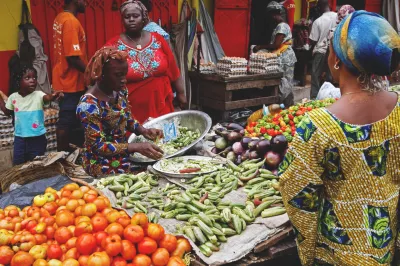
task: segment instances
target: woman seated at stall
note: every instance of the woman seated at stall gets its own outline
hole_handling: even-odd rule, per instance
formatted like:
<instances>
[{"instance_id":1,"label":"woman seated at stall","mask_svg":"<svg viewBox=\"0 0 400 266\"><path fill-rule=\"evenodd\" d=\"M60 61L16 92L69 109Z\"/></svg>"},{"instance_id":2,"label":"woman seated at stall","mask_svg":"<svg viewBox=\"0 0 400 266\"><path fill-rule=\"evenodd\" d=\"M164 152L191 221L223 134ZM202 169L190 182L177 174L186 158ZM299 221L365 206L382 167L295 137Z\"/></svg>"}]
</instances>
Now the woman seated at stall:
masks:
<instances>
[{"instance_id":1,"label":"woman seated at stall","mask_svg":"<svg viewBox=\"0 0 400 266\"><path fill-rule=\"evenodd\" d=\"M127 98L126 81L126 77L128 70L127 58L129 54L111 47L105 47L96 52L86 68L85 77L86 86L90 86L87 92L81 99L77 108L77 114L85 129L85 134L84 169L90 175L96 177L107 175L132 172L136 170L131 164L129 160L129 155L136 152L153 159L159 159L163 156L163 151L155 145L150 143L127 143L127 131L132 132L138 135L142 135L148 139L153 140L164 137L160 130L143 128L131 115L131 109L130 104Z\"/></svg>"},{"instance_id":2,"label":"woman seated at stall","mask_svg":"<svg viewBox=\"0 0 400 266\"><path fill-rule=\"evenodd\" d=\"M280 94L280 101L287 107L288 107L294 104L293 86L292 84L294 75L294 66L297 61L296 56L292 48L292 35L290 27L287 23L285 23L281 12L284 6L274 1L273 1L268 4L267 9L269 20L276 26L273 32L270 44L266 45L258 45L253 48L253 52L257 53L261 50L267 50L270 52L280 54L280 63L283 74L279 88Z\"/></svg>"},{"instance_id":3,"label":"woman seated at stall","mask_svg":"<svg viewBox=\"0 0 400 266\"><path fill-rule=\"evenodd\" d=\"M174 98L174 92L176 92L176 98L179 103L180 108L184 109L187 102L180 73L173 54L169 45L163 37L157 33L144 30L144 26L148 23L149 19L147 10L141 2L136 0L127 0L122 4L120 9L125 30L125 32L113 38L107 42L106 46L112 46L128 54L128 63L127 86L129 94L129 99L134 117L142 124L149 118L155 118L173 112L174 108L173 102Z\"/></svg>"},{"instance_id":4,"label":"woman seated at stall","mask_svg":"<svg viewBox=\"0 0 400 266\"><path fill-rule=\"evenodd\" d=\"M399 172L400 158L400 98L396 93L388 92L384 76L388 76L398 67L399 61L400 37L388 22L378 14L361 11L356 11L343 19L336 29L330 48L328 64L334 80L340 85L341 98L328 108L321 108L307 114L301 122L284 160L279 169L281 191L284 203L296 233L300 259L303 265L344 265L349 266L372 265L391 265L394 255L398 224L398 213L400 178Z\"/></svg>"}]
</instances>

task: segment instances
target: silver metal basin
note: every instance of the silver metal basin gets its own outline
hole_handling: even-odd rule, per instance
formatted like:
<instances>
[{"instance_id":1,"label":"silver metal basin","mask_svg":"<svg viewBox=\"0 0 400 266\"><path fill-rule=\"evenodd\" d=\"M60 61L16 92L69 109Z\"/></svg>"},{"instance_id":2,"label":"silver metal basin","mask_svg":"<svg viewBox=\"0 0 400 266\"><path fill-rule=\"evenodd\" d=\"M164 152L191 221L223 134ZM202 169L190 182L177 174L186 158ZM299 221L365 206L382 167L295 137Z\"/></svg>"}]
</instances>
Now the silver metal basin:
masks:
<instances>
[{"instance_id":1,"label":"silver metal basin","mask_svg":"<svg viewBox=\"0 0 400 266\"><path fill-rule=\"evenodd\" d=\"M182 155L191 148L204 138L204 137L210 129L212 125L212 121L209 115L203 112L197 111L181 111L168 114L152 120L142 125L147 128L154 128L162 130L165 123L170 122L179 122L179 126L187 127L190 130L194 131L198 128L201 133L200 137L193 142L189 145L173 154L167 155L162 158L170 158ZM130 155L131 161L142 163L156 162L154 160L141 156ZM127 142L132 143L136 136L133 133Z\"/></svg>"}]
</instances>

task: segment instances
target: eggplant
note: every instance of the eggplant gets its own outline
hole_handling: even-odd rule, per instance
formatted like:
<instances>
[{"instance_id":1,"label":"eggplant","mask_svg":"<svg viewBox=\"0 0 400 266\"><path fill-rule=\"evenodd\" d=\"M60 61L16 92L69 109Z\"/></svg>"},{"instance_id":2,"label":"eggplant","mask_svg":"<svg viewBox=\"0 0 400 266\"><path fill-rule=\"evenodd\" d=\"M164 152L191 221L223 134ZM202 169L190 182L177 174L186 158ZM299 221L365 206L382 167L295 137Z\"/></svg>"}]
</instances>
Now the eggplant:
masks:
<instances>
[{"instance_id":1,"label":"eggplant","mask_svg":"<svg viewBox=\"0 0 400 266\"><path fill-rule=\"evenodd\" d=\"M273 151L281 154L282 153L287 149L288 145L288 143L285 136L281 135L278 135L273 138L272 137L271 143L271 147Z\"/></svg>"},{"instance_id":2,"label":"eggplant","mask_svg":"<svg viewBox=\"0 0 400 266\"><path fill-rule=\"evenodd\" d=\"M249 160L250 152L250 150L246 150L242 155L242 161L246 161Z\"/></svg>"},{"instance_id":3,"label":"eggplant","mask_svg":"<svg viewBox=\"0 0 400 266\"><path fill-rule=\"evenodd\" d=\"M227 129L232 130L239 131L245 129L240 125L235 123L231 123L227 125Z\"/></svg>"},{"instance_id":4,"label":"eggplant","mask_svg":"<svg viewBox=\"0 0 400 266\"><path fill-rule=\"evenodd\" d=\"M236 158L236 154L232 151L228 152L228 153L226 157L227 160L231 160L229 161L235 162Z\"/></svg>"},{"instance_id":5,"label":"eggplant","mask_svg":"<svg viewBox=\"0 0 400 266\"><path fill-rule=\"evenodd\" d=\"M216 130L215 133L220 136L225 138L226 140L228 135L229 135L230 131L228 131L224 129L225 130Z\"/></svg>"},{"instance_id":6,"label":"eggplant","mask_svg":"<svg viewBox=\"0 0 400 266\"><path fill-rule=\"evenodd\" d=\"M215 142L218 138L222 138L218 135L214 135L212 138L212 142L213 140Z\"/></svg>"},{"instance_id":7,"label":"eggplant","mask_svg":"<svg viewBox=\"0 0 400 266\"><path fill-rule=\"evenodd\" d=\"M218 149L215 147L213 147L211 151L212 153L217 154L218 153Z\"/></svg>"},{"instance_id":8,"label":"eggplant","mask_svg":"<svg viewBox=\"0 0 400 266\"><path fill-rule=\"evenodd\" d=\"M242 139L242 135L239 134L241 133L236 132L232 131L234 132L230 132L227 137L227 140L231 143L233 143L241 140Z\"/></svg>"},{"instance_id":9,"label":"eggplant","mask_svg":"<svg viewBox=\"0 0 400 266\"><path fill-rule=\"evenodd\" d=\"M219 154L220 156L226 158L228 153L232 151L232 147L230 146L229 146L221 152Z\"/></svg>"},{"instance_id":10,"label":"eggplant","mask_svg":"<svg viewBox=\"0 0 400 266\"><path fill-rule=\"evenodd\" d=\"M272 171L277 169L279 165L281 162L281 158L279 154L274 151L270 151L266 153L264 157L265 159L265 163L267 167L267 169Z\"/></svg>"},{"instance_id":11,"label":"eggplant","mask_svg":"<svg viewBox=\"0 0 400 266\"><path fill-rule=\"evenodd\" d=\"M245 130L243 129L242 131L241 129L239 133L243 136L245 135Z\"/></svg>"},{"instance_id":12,"label":"eggplant","mask_svg":"<svg viewBox=\"0 0 400 266\"><path fill-rule=\"evenodd\" d=\"M257 146L257 145L259 142L259 140L252 140L248 145L248 147L251 151L256 150Z\"/></svg>"},{"instance_id":13,"label":"eggplant","mask_svg":"<svg viewBox=\"0 0 400 266\"><path fill-rule=\"evenodd\" d=\"M251 138L247 137L243 137L243 140L242 138L241 143L244 149L248 149L248 145L252 140Z\"/></svg>"},{"instance_id":14,"label":"eggplant","mask_svg":"<svg viewBox=\"0 0 400 266\"><path fill-rule=\"evenodd\" d=\"M262 140L257 144L256 149L259 154L259 155L264 156L270 149L271 151L271 144L269 140Z\"/></svg>"},{"instance_id":15,"label":"eggplant","mask_svg":"<svg viewBox=\"0 0 400 266\"><path fill-rule=\"evenodd\" d=\"M242 156L240 155L238 155L235 161L235 164L238 165L242 163Z\"/></svg>"},{"instance_id":16,"label":"eggplant","mask_svg":"<svg viewBox=\"0 0 400 266\"><path fill-rule=\"evenodd\" d=\"M232 146L232 148L235 154L237 155L241 155L244 151L244 149L242 145L241 146L241 142L235 142Z\"/></svg>"},{"instance_id":17,"label":"eggplant","mask_svg":"<svg viewBox=\"0 0 400 266\"><path fill-rule=\"evenodd\" d=\"M224 139L226 138L220 137L215 141L215 147L220 150L224 150L228 145L228 142Z\"/></svg>"},{"instance_id":18,"label":"eggplant","mask_svg":"<svg viewBox=\"0 0 400 266\"><path fill-rule=\"evenodd\" d=\"M258 155L257 151L251 151L249 154L249 159L258 159L259 157L259 153Z\"/></svg>"}]
</instances>

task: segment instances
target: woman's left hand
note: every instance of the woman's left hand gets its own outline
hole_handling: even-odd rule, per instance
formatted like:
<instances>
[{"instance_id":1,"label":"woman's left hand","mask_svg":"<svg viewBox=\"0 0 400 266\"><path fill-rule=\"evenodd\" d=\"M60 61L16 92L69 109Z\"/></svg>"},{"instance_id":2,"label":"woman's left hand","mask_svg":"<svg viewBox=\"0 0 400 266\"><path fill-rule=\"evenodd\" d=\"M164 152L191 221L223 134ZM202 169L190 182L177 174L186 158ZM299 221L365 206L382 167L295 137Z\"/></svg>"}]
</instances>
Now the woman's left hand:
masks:
<instances>
[{"instance_id":1,"label":"woman's left hand","mask_svg":"<svg viewBox=\"0 0 400 266\"><path fill-rule=\"evenodd\" d=\"M177 97L176 97L179 103L179 107L183 110L187 109L187 99L184 93L177 93Z\"/></svg>"},{"instance_id":2,"label":"woman's left hand","mask_svg":"<svg viewBox=\"0 0 400 266\"><path fill-rule=\"evenodd\" d=\"M152 128L150 129L145 129L142 133L142 135L147 139L155 141L158 137L160 139L164 137L163 133L162 131L157 129Z\"/></svg>"}]
</instances>

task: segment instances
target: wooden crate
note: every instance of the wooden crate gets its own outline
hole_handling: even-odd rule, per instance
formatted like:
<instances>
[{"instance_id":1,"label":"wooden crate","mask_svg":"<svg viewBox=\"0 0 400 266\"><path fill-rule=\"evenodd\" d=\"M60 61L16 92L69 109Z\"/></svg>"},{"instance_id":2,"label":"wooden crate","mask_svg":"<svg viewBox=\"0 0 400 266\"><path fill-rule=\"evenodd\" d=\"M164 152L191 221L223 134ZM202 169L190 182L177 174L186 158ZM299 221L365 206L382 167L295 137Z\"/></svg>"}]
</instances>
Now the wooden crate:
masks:
<instances>
[{"instance_id":1,"label":"wooden crate","mask_svg":"<svg viewBox=\"0 0 400 266\"><path fill-rule=\"evenodd\" d=\"M199 105L200 109L206 110L210 109L223 116L230 111L236 109L252 107L258 107L264 104L268 105L279 102L279 85L283 74L269 75L250 75L234 77L223 77L218 75L200 74L193 72L189 73L191 79L193 95L192 102Z\"/></svg>"}]
</instances>

